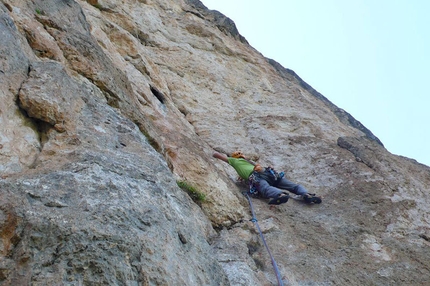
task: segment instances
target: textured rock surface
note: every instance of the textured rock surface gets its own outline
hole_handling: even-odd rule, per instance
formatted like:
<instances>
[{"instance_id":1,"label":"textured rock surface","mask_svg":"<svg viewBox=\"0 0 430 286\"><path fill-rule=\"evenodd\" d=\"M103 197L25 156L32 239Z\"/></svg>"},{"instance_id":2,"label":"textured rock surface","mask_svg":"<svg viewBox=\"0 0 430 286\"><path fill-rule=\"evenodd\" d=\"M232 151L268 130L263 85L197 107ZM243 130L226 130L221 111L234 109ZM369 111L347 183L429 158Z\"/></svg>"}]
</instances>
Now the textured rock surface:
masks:
<instances>
[{"instance_id":1,"label":"textured rock surface","mask_svg":"<svg viewBox=\"0 0 430 286\"><path fill-rule=\"evenodd\" d=\"M287 285L423 285L430 278L430 231L429 202L430 168L410 159L389 154L375 135L346 112L338 108L291 71L253 49L239 33L231 20L218 12L208 10L197 0L82 1L2 0L0 7L0 189L0 284L8 285L275 285L276 279L269 257L250 219L249 207L241 192L246 188L235 180L236 174L229 166L212 158L214 150L228 153L239 148L259 163L285 170L288 177L324 197L323 205L308 206L294 199L284 205L269 208L265 200L253 200L259 223ZM207 196L198 206L177 184L176 180L185 181Z\"/></svg>"}]
</instances>

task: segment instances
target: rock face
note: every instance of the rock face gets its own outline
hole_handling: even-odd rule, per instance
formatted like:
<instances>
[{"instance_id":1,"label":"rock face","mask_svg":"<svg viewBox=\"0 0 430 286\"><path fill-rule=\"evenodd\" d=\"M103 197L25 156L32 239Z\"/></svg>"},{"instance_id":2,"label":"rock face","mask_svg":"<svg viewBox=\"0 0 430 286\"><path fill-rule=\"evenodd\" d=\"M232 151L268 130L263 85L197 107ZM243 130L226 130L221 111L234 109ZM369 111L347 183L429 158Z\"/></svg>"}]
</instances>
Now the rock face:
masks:
<instances>
[{"instance_id":1,"label":"rock face","mask_svg":"<svg viewBox=\"0 0 430 286\"><path fill-rule=\"evenodd\" d=\"M269 208L265 200L253 199L258 221L286 285L424 285L430 278L430 227L429 203L430 168L410 159L390 154L375 135L346 112L338 108L295 74L252 48L236 29L234 22L218 12L209 10L197 0L124 1L2 0L0 7L0 284L8 285L276 285L276 277L268 254L252 222L248 203L241 193L246 187L237 182L233 168L211 157L214 151L229 153L239 148L252 159L284 171L290 179L323 196L322 205L309 206L292 199L287 204ZM195 201L176 184L181 180L205 196L204 201Z\"/></svg>"}]
</instances>

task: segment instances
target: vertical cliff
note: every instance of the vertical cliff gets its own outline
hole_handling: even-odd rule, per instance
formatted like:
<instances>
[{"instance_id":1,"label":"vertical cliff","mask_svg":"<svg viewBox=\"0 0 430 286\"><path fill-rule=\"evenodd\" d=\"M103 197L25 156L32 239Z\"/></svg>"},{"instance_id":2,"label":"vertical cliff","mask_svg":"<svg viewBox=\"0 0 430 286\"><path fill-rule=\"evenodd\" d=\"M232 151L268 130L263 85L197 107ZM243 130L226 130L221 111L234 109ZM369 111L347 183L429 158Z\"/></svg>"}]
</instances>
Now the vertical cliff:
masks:
<instances>
[{"instance_id":1,"label":"vertical cliff","mask_svg":"<svg viewBox=\"0 0 430 286\"><path fill-rule=\"evenodd\" d=\"M269 285L277 283L270 260L252 223L247 202L241 193L246 187L237 182L233 169L211 157L214 151L229 153L239 148L253 159L284 171L290 179L323 196L322 205L308 206L294 199L283 205L269 208L265 200L254 200L257 217L287 285L357 285L424 284L430 276L429 168L410 159L390 154L374 134L345 111L339 109L292 71L263 56L249 45L236 28L232 20L194 0L77 1L69 0L2 0L0 7L0 238L0 283L7 285ZM205 199L196 201L176 184L180 181L193 188Z\"/></svg>"}]
</instances>

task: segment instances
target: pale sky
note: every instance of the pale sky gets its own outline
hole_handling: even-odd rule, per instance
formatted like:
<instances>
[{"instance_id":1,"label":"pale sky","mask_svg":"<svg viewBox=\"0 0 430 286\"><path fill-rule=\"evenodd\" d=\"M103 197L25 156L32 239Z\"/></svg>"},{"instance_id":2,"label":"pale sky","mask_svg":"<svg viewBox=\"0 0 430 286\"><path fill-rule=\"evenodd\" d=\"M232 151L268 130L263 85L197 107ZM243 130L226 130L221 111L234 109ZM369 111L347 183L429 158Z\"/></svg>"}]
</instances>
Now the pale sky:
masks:
<instances>
[{"instance_id":1,"label":"pale sky","mask_svg":"<svg viewBox=\"0 0 430 286\"><path fill-rule=\"evenodd\" d=\"M292 69L306 82L336 105L349 113L377 136L391 153L415 159L419 162L430 166L430 134L428 126L430 122L430 93L427 85L430 78L430 1L424 0L257 0L202 0L203 4L210 9L219 11L233 20L242 36L256 49L266 57L273 59L286 68Z\"/></svg>"}]
</instances>

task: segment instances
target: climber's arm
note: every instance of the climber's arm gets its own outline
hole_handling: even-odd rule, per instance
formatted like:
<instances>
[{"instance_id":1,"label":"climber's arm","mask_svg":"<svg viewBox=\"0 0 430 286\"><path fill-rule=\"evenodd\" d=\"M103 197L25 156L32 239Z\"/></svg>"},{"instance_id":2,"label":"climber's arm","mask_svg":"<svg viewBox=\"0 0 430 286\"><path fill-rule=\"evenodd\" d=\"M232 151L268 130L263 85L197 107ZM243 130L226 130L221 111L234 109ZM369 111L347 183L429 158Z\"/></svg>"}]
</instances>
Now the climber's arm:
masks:
<instances>
[{"instance_id":1,"label":"climber's arm","mask_svg":"<svg viewBox=\"0 0 430 286\"><path fill-rule=\"evenodd\" d=\"M228 163L228 157L224 154L220 154L222 153L215 152L213 155L213 157L221 160L227 163Z\"/></svg>"}]
</instances>

